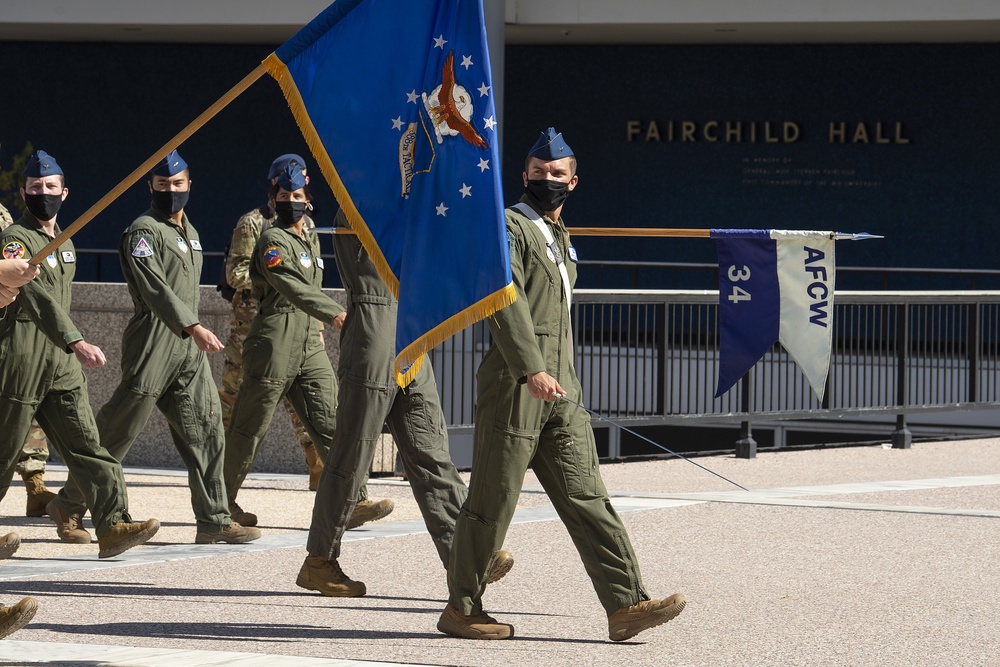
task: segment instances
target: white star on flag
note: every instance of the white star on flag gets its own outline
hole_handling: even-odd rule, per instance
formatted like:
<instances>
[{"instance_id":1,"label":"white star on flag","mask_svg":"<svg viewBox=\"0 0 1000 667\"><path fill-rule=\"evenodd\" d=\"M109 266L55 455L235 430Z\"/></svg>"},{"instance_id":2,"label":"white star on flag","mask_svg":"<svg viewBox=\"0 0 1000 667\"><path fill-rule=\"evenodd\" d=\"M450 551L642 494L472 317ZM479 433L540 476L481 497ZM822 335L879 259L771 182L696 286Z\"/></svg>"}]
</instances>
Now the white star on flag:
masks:
<instances>
[{"instance_id":1,"label":"white star on flag","mask_svg":"<svg viewBox=\"0 0 1000 667\"><path fill-rule=\"evenodd\" d=\"M405 95L407 95L407 102L416 104L417 100L419 97L415 90L415 89Z\"/></svg>"},{"instance_id":2,"label":"white star on flag","mask_svg":"<svg viewBox=\"0 0 1000 667\"><path fill-rule=\"evenodd\" d=\"M443 201L436 207L437 215L439 216L446 217L446 213L449 209L445 205Z\"/></svg>"},{"instance_id":3,"label":"white star on flag","mask_svg":"<svg viewBox=\"0 0 1000 667\"><path fill-rule=\"evenodd\" d=\"M484 118L484 125L485 129L494 130L497 124L493 116L488 118Z\"/></svg>"},{"instance_id":4,"label":"white star on flag","mask_svg":"<svg viewBox=\"0 0 1000 667\"><path fill-rule=\"evenodd\" d=\"M443 34L438 37L434 39L434 48L441 48L443 51L444 45L449 41L444 39Z\"/></svg>"},{"instance_id":5,"label":"white star on flag","mask_svg":"<svg viewBox=\"0 0 1000 667\"><path fill-rule=\"evenodd\" d=\"M463 182L463 187L459 190L462 195L463 200L466 196L471 196L471 187Z\"/></svg>"},{"instance_id":6,"label":"white star on flag","mask_svg":"<svg viewBox=\"0 0 1000 667\"><path fill-rule=\"evenodd\" d=\"M489 161L481 158L477 166L481 169L481 173L489 169Z\"/></svg>"},{"instance_id":7,"label":"white star on flag","mask_svg":"<svg viewBox=\"0 0 1000 667\"><path fill-rule=\"evenodd\" d=\"M481 87L477 89L480 94L481 97L486 96L491 88L491 87L486 85L484 81Z\"/></svg>"},{"instance_id":8,"label":"white star on flag","mask_svg":"<svg viewBox=\"0 0 1000 667\"><path fill-rule=\"evenodd\" d=\"M465 67L466 71L474 64L471 56L464 56L460 66Z\"/></svg>"},{"instance_id":9,"label":"white star on flag","mask_svg":"<svg viewBox=\"0 0 1000 667\"><path fill-rule=\"evenodd\" d=\"M392 122L393 129L400 130L403 125L403 121L401 120L401 116L397 116Z\"/></svg>"}]
</instances>

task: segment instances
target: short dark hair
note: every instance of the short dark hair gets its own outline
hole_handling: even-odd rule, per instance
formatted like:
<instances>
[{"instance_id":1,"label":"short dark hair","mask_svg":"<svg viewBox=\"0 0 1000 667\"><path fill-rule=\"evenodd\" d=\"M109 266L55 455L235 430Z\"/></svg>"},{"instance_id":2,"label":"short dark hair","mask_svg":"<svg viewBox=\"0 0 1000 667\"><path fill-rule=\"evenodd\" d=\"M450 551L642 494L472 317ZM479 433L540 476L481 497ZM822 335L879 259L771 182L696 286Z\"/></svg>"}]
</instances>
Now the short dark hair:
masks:
<instances>
[{"instance_id":1,"label":"short dark hair","mask_svg":"<svg viewBox=\"0 0 1000 667\"><path fill-rule=\"evenodd\" d=\"M571 169L572 173L571 176L575 176L577 172L577 161L575 155L569 156ZM529 155L525 157L524 170L526 173L528 170L528 165L533 156Z\"/></svg>"},{"instance_id":2,"label":"short dark hair","mask_svg":"<svg viewBox=\"0 0 1000 667\"><path fill-rule=\"evenodd\" d=\"M269 194L269 201L275 201L278 193L281 187L278 183L274 183L271 187ZM308 182L303 188L305 196L308 202L312 200L310 188Z\"/></svg>"},{"instance_id":3,"label":"short dark hair","mask_svg":"<svg viewBox=\"0 0 1000 667\"><path fill-rule=\"evenodd\" d=\"M23 176L22 174L22 180L21 187L24 187L26 185L28 178L43 178L45 177ZM66 180L64 174L56 174L59 176L62 188L66 188Z\"/></svg>"}]
</instances>

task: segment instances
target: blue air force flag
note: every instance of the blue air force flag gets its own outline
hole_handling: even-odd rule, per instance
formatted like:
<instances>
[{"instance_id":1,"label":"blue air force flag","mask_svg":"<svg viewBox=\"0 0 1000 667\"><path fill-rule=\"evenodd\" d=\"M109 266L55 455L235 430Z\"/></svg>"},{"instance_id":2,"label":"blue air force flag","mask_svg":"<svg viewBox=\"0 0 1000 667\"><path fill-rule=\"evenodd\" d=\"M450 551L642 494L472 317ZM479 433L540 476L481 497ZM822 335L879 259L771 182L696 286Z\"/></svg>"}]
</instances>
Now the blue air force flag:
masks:
<instances>
[{"instance_id":1,"label":"blue air force flag","mask_svg":"<svg viewBox=\"0 0 1000 667\"><path fill-rule=\"evenodd\" d=\"M481 0L338 0L264 61L265 68L278 81L311 150L350 223L399 303L396 336L396 376L402 385L414 377L426 350L514 300L499 174L498 129Z\"/></svg>"},{"instance_id":2,"label":"blue air force flag","mask_svg":"<svg viewBox=\"0 0 1000 667\"><path fill-rule=\"evenodd\" d=\"M835 263L834 242L832 232L811 231L711 229L711 237L717 240L719 263L719 300L720 360L716 398L727 392L778 340L796 362L819 399L823 400L831 356Z\"/></svg>"}]
</instances>

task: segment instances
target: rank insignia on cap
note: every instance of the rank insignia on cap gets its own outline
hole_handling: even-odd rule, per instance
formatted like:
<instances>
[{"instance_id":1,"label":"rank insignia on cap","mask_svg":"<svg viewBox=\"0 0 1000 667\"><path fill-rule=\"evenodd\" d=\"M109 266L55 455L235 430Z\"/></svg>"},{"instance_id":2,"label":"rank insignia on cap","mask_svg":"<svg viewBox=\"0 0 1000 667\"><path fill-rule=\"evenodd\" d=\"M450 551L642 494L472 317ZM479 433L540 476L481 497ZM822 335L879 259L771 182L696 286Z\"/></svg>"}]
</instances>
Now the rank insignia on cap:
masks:
<instances>
[{"instance_id":1,"label":"rank insignia on cap","mask_svg":"<svg viewBox=\"0 0 1000 667\"><path fill-rule=\"evenodd\" d=\"M185 241L182 237L176 237L176 241L179 247L182 252L187 253L188 251L188 247Z\"/></svg>"},{"instance_id":2,"label":"rank insignia on cap","mask_svg":"<svg viewBox=\"0 0 1000 667\"><path fill-rule=\"evenodd\" d=\"M312 263L311 258L309 254L305 252L300 252L300 262L303 266L307 268L311 267Z\"/></svg>"},{"instance_id":3,"label":"rank insignia on cap","mask_svg":"<svg viewBox=\"0 0 1000 667\"><path fill-rule=\"evenodd\" d=\"M3 257L6 259L14 259L23 258L25 252L25 248L20 242L13 241L6 244L3 249Z\"/></svg>"},{"instance_id":4,"label":"rank insignia on cap","mask_svg":"<svg viewBox=\"0 0 1000 667\"><path fill-rule=\"evenodd\" d=\"M57 259L54 253L50 253L46 258L46 262L51 268L55 268L57 264Z\"/></svg>"},{"instance_id":5,"label":"rank insignia on cap","mask_svg":"<svg viewBox=\"0 0 1000 667\"><path fill-rule=\"evenodd\" d=\"M272 269L281 264L282 258L280 249L276 246L270 246L265 250L263 258L265 266L269 269Z\"/></svg>"},{"instance_id":6,"label":"rank insignia on cap","mask_svg":"<svg viewBox=\"0 0 1000 667\"><path fill-rule=\"evenodd\" d=\"M153 251L145 238L141 237L131 253L135 257L148 257L153 255Z\"/></svg>"},{"instance_id":7,"label":"rank insignia on cap","mask_svg":"<svg viewBox=\"0 0 1000 667\"><path fill-rule=\"evenodd\" d=\"M200 240L196 239L191 239L190 243L192 250L201 251L202 251L202 247L200 243Z\"/></svg>"},{"instance_id":8,"label":"rank insignia on cap","mask_svg":"<svg viewBox=\"0 0 1000 667\"><path fill-rule=\"evenodd\" d=\"M71 251L62 251L62 259L64 263L75 263L75 258L74 253Z\"/></svg>"}]
</instances>

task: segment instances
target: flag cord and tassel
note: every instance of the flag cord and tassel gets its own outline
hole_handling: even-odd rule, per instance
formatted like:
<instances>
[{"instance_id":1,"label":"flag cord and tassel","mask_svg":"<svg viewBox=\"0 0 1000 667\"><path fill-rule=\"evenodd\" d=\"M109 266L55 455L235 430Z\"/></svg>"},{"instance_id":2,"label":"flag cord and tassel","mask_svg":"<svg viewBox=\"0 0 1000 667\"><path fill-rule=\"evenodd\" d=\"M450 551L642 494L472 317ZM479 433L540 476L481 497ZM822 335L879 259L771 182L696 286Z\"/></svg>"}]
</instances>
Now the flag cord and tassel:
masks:
<instances>
[{"instance_id":1,"label":"flag cord and tassel","mask_svg":"<svg viewBox=\"0 0 1000 667\"><path fill-rule=\"evenodd\" d=\"M558 398L579 407L598 419L609 423L628 433L637 437L661 449L674 456L694 465L711 474L745 491L750 492L750 490L743 486L712 470L648 438L625 426L620 423L606 417L595 411L589 409L580 403L572 400L563 394L555 394Z\"/></svg>"},{"instance_id":2,"label":"flag cord and tassel","mask_svg":"<svg viewBox=\"0 0 1000 667\"><path fill-rule=\"evenodd\" d=\"M39 265L41 261L81 229L149 171L167 154L178 147L250 86L266 72L263 63L255 69L143 163L69 226L53 239L28 261L34 265Z\"/></svg>"}]
</instances>

